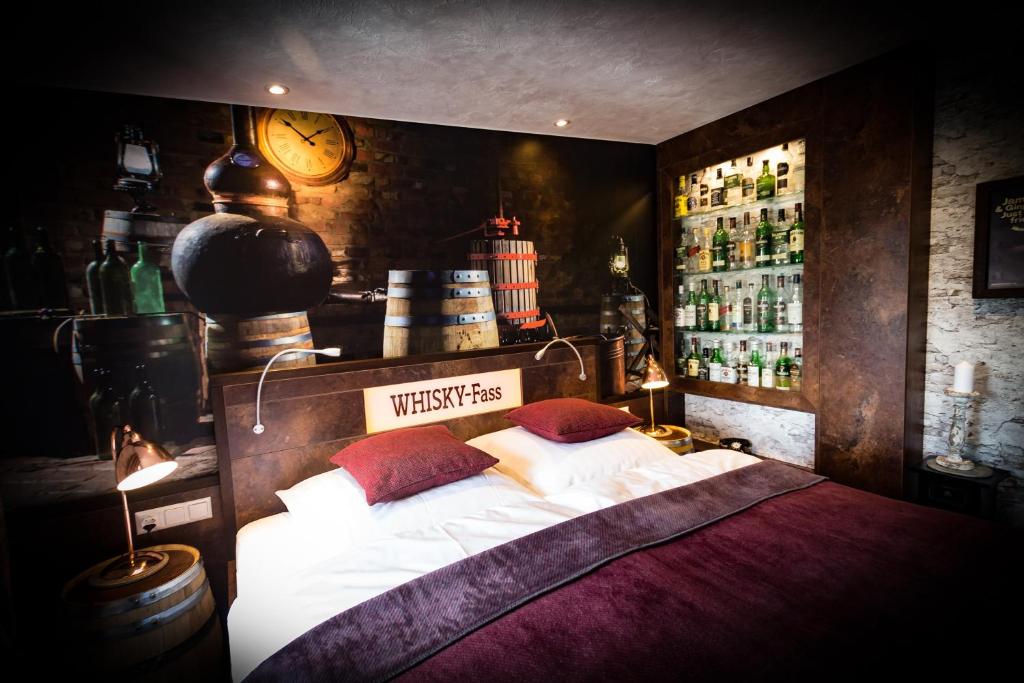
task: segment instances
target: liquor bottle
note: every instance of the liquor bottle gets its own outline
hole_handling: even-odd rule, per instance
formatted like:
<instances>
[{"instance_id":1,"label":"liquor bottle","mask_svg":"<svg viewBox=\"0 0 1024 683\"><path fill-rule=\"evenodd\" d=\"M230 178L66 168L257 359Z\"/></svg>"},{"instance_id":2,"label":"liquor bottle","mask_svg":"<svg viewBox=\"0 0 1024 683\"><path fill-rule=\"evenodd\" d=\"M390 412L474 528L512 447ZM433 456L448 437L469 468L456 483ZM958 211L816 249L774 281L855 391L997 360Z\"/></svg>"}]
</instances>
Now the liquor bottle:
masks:
<instances>
[{"instance_id":1,"label":"liquor bottle","mask_svg":"<svg viewBox=\"0 0 1024 683\"><path fill-rule=\"evenodd\" d=\"M36 246L32 253L30 260L31 267L36 281L36 288L39 293L41 305L50 308L62 308L67 306L67 294L65 272L59 255L52 249L46 229L42 227L36 227Z\"/></svg>"},{"instance_id":2,"label":"liquor bottle","mask_svg":"<svg viewBox=\"0 0 1024 683\"><path fill-rule=\"evenodd\" d=\"M774 298L773 293L769 285L769 275L762 275L762 285L757 294L757 299L755 317L755 325L757 333L770 333L775 332L774 307Z\"/></svg>"},{"instance_id":3,"label":"liquor bottle","mask_svg":"<svg viewBox=\"0 0 1024 683\"><path fill-rule=\"evenodd\" d=\"M122 258L116 251L116 243L112 240L106 240L106 256L99 269L101 290L106 315L131 315L132 309L131 285L129 269Z\"/></svg>"},{"instance_id":4,"label":"liquor bottle","mask_svg":"<svg viewBox=\"0 0 1024 683\"><path fill-rule=\"evenodd\" d=\"M769 267L771 264L772 252L772 235L774 227L769 220L768 215L768 208L761 209L760 221L756 229L755 238L755 267Z\"/></svg>"},{"instance_id":5,"label":"liquor bottle","mask_svg":"<svg viewBox=\"0 0 1024 683\"><path fill-rule=\"evenodd\" d=\"M675 338L676 348L676 352L674 356L676 375L682 377L686 377L686 360L687 354L685 337L677 334Z\"/></svg>"},{"instance_id":6,"label":"liquor bottle","mask_svg":"<svg viewBox=\"0 0 1024 683\"><path fill-rule=\"evenodd\" d=\"M742 203L749 203L757 200L756 191L755 170L753 166L753 161L752 157L747 157L746 164L744 171L742 182Z\"/></svg>"},{"instance_id":7,"label":"liquor bottle","mask_svg":"<svg viewBox=\"0 0 1024 683\"><path fill-rule=\"evenodd\" d=\"M780 332L785 332L789 331L787 316L787 295L785 291L785 281L786 279L784 275L777 275L777 287L774 293L774 305L775 331Z\"/></svg>"},{"instance_id":8,"label":"liquor bottle","mask_svg":"<svg viewBox=\"0 0 1024 683\"><path fill-rule=\"evenodd\" d=\"M102 251L102 246L100 240L94 238L92 244L94 255L94 260L87 265L86 272L86 287L90 305L90 310L92 314L100 315L105 313L99 277L99 269L104 258Z\"/></svg>"},{"instance_id":9,"label":"liquor bottle","mask_svg":"<svg viewBox=\"0 0 1024 683\"><path fill-rule=\"evenodd\" d=\"M726 205L739 205L742 201L742 178L736 160L732 160L730 166L724 179L724 185L723 199Z\"/></svg>"},{"instance_id":10,"label":"liquor bottle","mask_svg":"<svg viewBox=\"0 0 1024 683\"><path fill-rule=\"evenodd\" d=\"M707 169L704 169L701 173L699 187L699 208L706 211L709 207L710 193L709 185L707 183Z\"/></svg>"},{"instance_id":11,"label":"liquor bottle","mask_svg":"<svg viewBox=\"0 0 1024 683\"><path fill-rule=\"evenodd\" d=\"M803 332L802 317L802 296L801 287L802 277L799 273L792 276L792 294L789 298L786 309L787 323L791 332Z\"/></svg>"},{"instance_id":12,"label":"liquor bottle","mask_svg":"<svg viewBox=\"0 0 1024 683\"><path fill-rule=\"evenodd\" d=\"M699 208L700 204L700 188L696 174L691 174L688 190L687 201L687 212L688 214L696 212Z\"/></svg>"},{"instance_id":13,"label":"liquor bottle","mask_svg":"<svg viewBox=\"0 0 1024 683\"><path fill-rule=\"evenodd\" d=\"M714 382L722 382L722 370L725 360L722 354L721 343L720 339L713 342L713 348L709 362L708 379Z\"/></svg>"},{"instance_id":14,"label":"liquor bottle","mask_svg":"<svg viewBox=\"0 0 1024 683\"><path fill-rule=\"evenodd\" d=\"M681 232L680 241L675 251L675 270L679 273L683 274L687 272L687 233L685 227Z\"/></svg>"},{"instance_id":15,"label":"liquor bottle","mask_svg":"<svg viewBox=\"0 0 1024 683\"><path fill-rule=\"evenodd\" d=\"M736 269L739 267L738 258L738 247L740 240L740 234L737 228L737 221L735 217L729 217L728 240L728 266L726 270Z\"/></svg>"},{"instance_id":16,"label":"liquor bottle","mask_svg":"<svg viewBox=\"0 0 1024 683\"><path fill-rule=\"evenodd\" d=\"M775 196L775 184L776 178L771 173L769 166L769 160L763 160L763 166L761 174L757 179L756 184L756 196L757 200L769 199Z\"/></svg>"},{"instance_id":17,"label":"liquor bottle","mask_svg":"<svg viewBox=\"0 0 1024 683\"><path fill-rule=\"evenodd\" d=\"M691 340L690 352L686 359L686 377L693 379L698 379L701 362L701 356L698 350L698 338L694 336Z\"/></svg>"},{"instance_id":18,"label":"liquor bottle","mask_svg":"<svg viewBox=\"0 0 1024 683\"><path fill-rule=\"evenodd\" d=\"M730 306L729 332L738 333L744 330L744 298L743 285L742 281L737 280L733 294L733 300Z\"/></svg>"},{"instance_id":19,"label":"liquor bottle","mask_svg":"<svg viewBox=\"0 0 1024 683\"><path fill-rule=\"evenodd\" d=\"M723 174L721 166L716 169L716 177L710 193L710 206L714 208L725 205L725 191Z\"/></svg>"},{"instance_id":20,"label":"liquor bottle","mask_svg":"<svg viewBox=\"0 0 1024 683\"><path fill-rule=\"evenodd\" d=\"M801 139L790 144L793 152L790 176L792 176L790 184L794 192L800 192L804 190L805 176L806 147L805 140Z\"/></svg>"},{"instance_id":21,"label":"liquor bottle","mask_svg":"<svg viewBox=\"0 0 1024 683\"><path fill-rule=\"evenodd\" d=\"M677 336L680 331L685 329L685 306L686 298L685 287L680 283L676 288L673 311L673 316L674 326Z\"/></svg>"},{"instance_id":22,"label":"liquor bottle","mask_svg":"<svg viewBox=\"0 0 1024 683\"><path fill-rule=\"evenodd\" d=\"M798 346L794 352L793 364L790 367L790 390L798 392L802 390L802 349Z\"/></svg>"},{"instance_id":23,"label":"liquor bottle","mask_svg":"<svg viewBox=\"0 0 1024 683\"><path fill-rule=\"evenodd\" d=\"M698 233L699 228L695 227L692 232L692 238L687 245L687 267L686 269L688 273L694 273L699 272L699 261L700 243Z\"/></svg>"},{"instance_id":24,"label":"liquor bottle","mask_svg":"<svg viewBox=\"0 0 1024 683\"><path fill-rule=\"evenodd\" d=\"M730 297L730 287L725 283L721 297L721 302L719 310L720 320L720 330L723 332L729 332L732 318L732 300Z\"/></svg>"},{"instance_id":25,"label":"liquor bottle","mask_svg":"<svg viewBox=\"0 0 1024 683\"><path fill-rule=\"evenodd\" d=\"M683 329L689 331L695 331L699 329L697 319L697 314L698 302L695 290L695 284L691 281L688 285L688 292L684 306L683 317Z\"/></svg>"},{"instance_id":26,"label":"liquor bottle","mask_svg":"<svg viewBox=\"0 0 1024 683\"><path fill-rule=\"evenodd\" d=\"M138 260L130 270L135 312L139 314L150 313L161 313L165 311L160 269L159 265L150 262L148 246L145 242L138 242Z\"/></svg>"},{"instance_id":27,"label":"liquor bottle","mask_svg":"<svg viewBox=\"0 0 1024 683\"><path fill-rule=\"evenodd\" d=\"M4 268L7 278L5 285L8 289L8 294L12 307L16 309L34 309L39 308L41 300L40 294L33 273L30 254L25 247L20 229L12 226L9 233L9 246L4 256Z\"/></svg>"},{"instance_id":28,"label":"liquor bottle","mask_svg":"<svg viewBox=\"0 0 1024 683\"><path fill-rule=\"evenodd\" d=\"M750 357L747 366L747 385L753 387L760 387L760 378L763 361L760 352L759 341L755 340L751 340L751 348Z\"/></svg>"},{"instance_id":29,"label":"liquor bottle","mask_svg":"<svg viewBox=\"0 0 1024 683\"><path fill-rule=\"evenodd\" d=\"M696 326L699 331L711 331L708 315L708 311L711 299L707 289L707 279L701 280L701 290L697 298L696 315Z\"/></svg>"},{"instance_id":30,"label":"liquor bottle","mask_svg":"<svg viewBox=\"0 0 1024 683\"><path fill-rule=\"evenodd\" d=\"M709 364L710 356L708 347L704 347L702 350L702 355L700 365L698 371L698 380L707 381L709 376Z\"/></svg>"},{"instance_id":31,"label":"liquor bottle","mask_svg":"<svg viewBox=\"0 0 1024 683\"><path fill-rule=\"evenodd\" d=\"M789 237L789 225L786 218L785 208L784 209L778 209L778 218L772 230L772 258L771 262L772 266L785 265L789 263L788 249Z\"/></svg>"},{"instance_id":32,"label":"liquor bottle","mask_svg":"<svg viewBox=\"0 0 1024 683\"><path fill-rule=\"evenodd\" d=\"M712 272L712 253L711 232L711 228L703 227L700 234L698 261L698 272Z\"/></svg>"},{"instance_id":33,"label":"liquor bottle","mask_svg":"<svg viewBox=\"0 0 1024 683\"><path fill-rule=\"evenodd\" d=\"M750 223L750 213L745 211L743 227L740 233L738 249L738 266L743 269L753 268L755 265L755 249L754 232Z\"/></svg>"},{"instance_id":34,"label":"liquor bottle","mask_svg":"<svg viewBox=\"0 0 1024 683\"><path fill-rule=\"evenodd\" d=\"M164 439L160 399L149 382L144 363L136 366L137 383L129 395L128 404L132 426L149 440L160 442Z\"/></svg>"},{"instance_id":35,"label":"liquor bottle","mask_svg":"<svg viewBox=\"0 0 1024 683\"><path fill-rule=\"evenodd\" d=\"M738 382L738 363L736 349L736 344L733 342L728 342L725 346L725 350L724 354L725 362L722 367L721 376L722 383L735 384Z\"/></svg>"},{"instance_id":36,"label":"liquor bottle","mask_svg":"<svg viewBox=\"0 0 1024 683\"><path fill-rule=\"evenodd\" d=\"M713 272L720 272L727 271L729 267L729 256L728 252L729 238L728 234L724 228L724 217L718 217L716 230L713 237L712 248L712 268Z\"/></svg>"},{"instance_id":37,"label":"liquor bottle","mask_svg":"<svg viewBox=\"0 0 1024 683\"><path fill-rule=\"evenodd\" d=\"M804 237L805 229L801 203L796 203L795 210L794 220L790 228L789 235L789 263L804 263Z\"/></svg>"},{"instance_id":38,"label":"liquor bottle","mask_svg":"<svg viewBox=\"0 0 1024 683\"><path fill-rule=\"evenodd\" d=\"M719 280L712 280L713 292L709 300L707 309L708 327L708 331L721 332L721 310L722 300L719 291Z\"/></svg>"},{"instance_id":39,"label":"liquor bottle","mask_svg":"<svg viewBox=\"0 0 1024 683\"><path fill-rule=\"evenodd\" d=\"M688 213L688 207L687 202L688 198L687 191L687 177L684 175L677 178L677 191L674 200L674 218L678 220L684 218Z\"/></svg>"},{"instance_id":40,"label":"liquor bottle","mask_svg":"<svg viewBox=\"0 0 1024 683\"><path fill-rule=\"evenodd\" d=\"M743 324L742 328L744 332L752 332L756 331L755 317L755 312L756 294L754 290L755 284L750 281L747 292L743 299Z\"/></svg>"},{"instance_id":41,"label":"liquor bottle","mask_svg":"<svg viewBox=\"0 0 1024 683\"><path fill-rule=\"evenodd\" d=\"M788 194L793 190L790 184L790 165L791 155L789 149L788 143L783 143L782 148L782 160L777 163L776 170L776 196Z\"/></svg>"},{"instance_id":42,"label":"liquor bottle","mask_svg":"<svg viewBox=\"0 0 1024 683\"><path fill-rule=\"evenodd\" d=\"M746 340L741 340L739 343L739 351L737 359L738 369L738 383L743 384L747 384L748 380L748 369L750 358L748 351L748 344Z\"/></svg>"},{"instance_id":43,"label":"liquor bottle","mask_svg":"<svg viewBox=\"0 0 1024 683\"><path fill-rule=\"evenodd\" d=\"M765 355L763 359L763 363L761 367L761 379L760 386L763 388L774 388L774 355L773 344L767 341Z\"/></svg>"},{"instance_id":44,"label":"liquor bottle","mask_svg":"<svg viewBox=\"0 0 1024 683\"><path fill-rule=\"evenodd\" d=\"M89 408L93 419L94 435L94 441L97 455L104 460L112 459L111 446L111 433L114 427L124 423L124 400L116 394L112 384L112 377L110 371L98 367L93 373L96 379L96 387L89 400Z\"/></svg>"},{"instance_id":45,"label":"liquor bottle","mask_svg":"<svg viewBox=\"0 0 1024 683\"><path fill-rule=\"evenodd\" d=\"M781 342L780 346L781 348L780 354L774 365L774 380L775 388L779 390L789 391L791 387L791 366L793 362L788 355L788 342Z\"/></svg>"}]
</instances>

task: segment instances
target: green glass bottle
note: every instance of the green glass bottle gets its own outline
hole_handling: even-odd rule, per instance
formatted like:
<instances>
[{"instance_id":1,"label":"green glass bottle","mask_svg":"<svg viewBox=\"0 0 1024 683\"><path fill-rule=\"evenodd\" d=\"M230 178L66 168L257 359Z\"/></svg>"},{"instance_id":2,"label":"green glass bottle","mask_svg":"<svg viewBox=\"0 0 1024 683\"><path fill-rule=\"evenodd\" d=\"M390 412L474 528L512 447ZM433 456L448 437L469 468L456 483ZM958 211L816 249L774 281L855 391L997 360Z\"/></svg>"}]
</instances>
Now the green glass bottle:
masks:
<instances>
[{"instance_id":1,"label":"green glass bottle","mask_svg":"<svg viewBox=\"0 0 1024 683\"><path fill-rule=\"evenodd\" d=\"M716 382L722 382L722 369L725 364L725 359L722 352L720 339L713 342L713 347L709 363L709 373L708 380Z\"/></svg>"},{"instance_id":2,"label":"green glass bottle","mask_svg":"<svg viewBox=\"0 0 1024 683\"><path fill-rule=\"evenodd\" d=\"M769 284L769 275L766 274L762 276L762 285L757 295L756 312L756 328L758 333L771 333L776 331L775 327L774 312L774 296Z\"/></svg>"},{"instance_id":3,"label":"green glass bottle","mask_svg":"<svg viewBox=\"0 0 1024 683\"><path fill-rule=\"evenodd\" d=\"M92 314L101 315L105 313L99 276L99 269L104 259L101 241L97 239L92 241L94 255L94 260L87 265L86 272L86 287L90 305L90 310Z\"/></svg>"},{"instance_id":4,"label":"green glass bottle","mask_svg":"<svg viewBox=\"0 0 1024 683\"><path fill-rule=\"evenodd\" d=\"M719 290L719 280L713 280L713 292L709 300L708 307L708 331L721 332L721 323L722 301Z\"/></svg>"},{"instance_id":5,"label":"green glass bottle","mask_svg":"<svg viewBox=\"0 0 1024 683\"><path fill-rule=\"evenodd\" d=\"M729 268L729 235L724 226L724 217L718 217L716 230L713 237L712 244L712 272L718 272L727 271Z\"/></svg>"},{"instance_id":6,"label":"green glass bottle","mask_svg":"<svg viewBox=\"0 0 1024 683\"><path fill-rule=\"evenodd\" d=\"M701 356L698 350L698 337L692 337L691 340L690 352L686 359L686 376L691 379L698 379L700 372L701 360Z\"/></svg>"},{"instance_id":7,"label":"green glass bottle","mask_svg":"<svg viewBox=\"0 0 1024 683\"><path fill-rule=\"evenodd\" d=\"M132 266L130 273L135 312L139 314L150 313L165 313L165 307L162 289L160 267L156 264L150 262L148 246L145 242L138 242L138 261Z\"/></svg>"},{"instance_id":8,"label":"green glass bottle","mask_svg":"<svg viewBox=\"0 0 1024 683\"><path fill-rule=\"evenodd\" d=\"M694 283L690 282L688 286L687 298L684 305L683 324L683 329L687 331L698 331L697 314L698 301Z\"/></svg>"},{"instance_id":9,"label":"green glass bottle","mask_svg":"<svg viewBox=\"0 0 1024 683\"><path fill-rule=\"evenodd\" d=\"M760 221L756 229L755 238L755 267L770 267L772 258L772 236L774 228L768 217L768 208L761 209Z\"/></svg>"},{"instance_id":10,"label":"green glass bottle","mask_svg":"<svg viewBox=\"0 0 1024 683\"><path fill-rule=\"evenodd\" d=\"M747 367L747 385L753 387L760 387L760 378L763 362L759 346L759 341L752 339L750 356Z\"/></svg>"},{"instance_id":11,"label":"green glass bottle","mask_svg":"<svg viewBox=\"0 0 1024 683\"><path fill-rule=\"evenodd\" d=\"M701 291L697 298L696 321L698 331L710 331L711 329L708 317L708 311L711 299L707 287L707 279L701 280Z\"/></svg>"},{"instance_id":12,"label":"green glass bottle","mask_svg":"<svg viewBox=\"0 0 1024 683\"><path fill-rule=\"evenodd\" d=\"M795 209L795 216L789 232L789 262L795 264L800 263L804 263L804 233L805 229L802 211L802 205L797 203Z\"/></svg>"},{"instance_id":13,"label":"green glass bottle","mask_svg":"<svg viewBox=\"0 0 1024 683\"><path fill-rule=\"evenodd\" d=\"M131 281L129 269L124 261L116 251L116 243L112 240L106 240L106 256L99 269L100 282L105 314L113 316L124 315L130 315L132 311Z\"/></svg>"},{"instance_id":14,"label":"green glass bottle","mask_svg":"<svg viewBox=\"0 0 1024 683\"><path fill-rule=\"evenodd\" d=\"M775 388L779 390L789 391L791 387L791 367L793 363L792 359L788 356L788 342L781 342L781 351L774 368L774 380Z\"/></svg>"},{"instance_id":15,"label":"green glass bottle","mask_svg":"<svg viewBox=\"0 0 1024 683\"><path fill-rule=\"evenodd\" d=\"M758 200L768 199L774 197L776 192L776 178L771 173L768 160L763 160L763 166L761 174L757 179L756 184L756 195Z\"/></svg>"}]
</instances>

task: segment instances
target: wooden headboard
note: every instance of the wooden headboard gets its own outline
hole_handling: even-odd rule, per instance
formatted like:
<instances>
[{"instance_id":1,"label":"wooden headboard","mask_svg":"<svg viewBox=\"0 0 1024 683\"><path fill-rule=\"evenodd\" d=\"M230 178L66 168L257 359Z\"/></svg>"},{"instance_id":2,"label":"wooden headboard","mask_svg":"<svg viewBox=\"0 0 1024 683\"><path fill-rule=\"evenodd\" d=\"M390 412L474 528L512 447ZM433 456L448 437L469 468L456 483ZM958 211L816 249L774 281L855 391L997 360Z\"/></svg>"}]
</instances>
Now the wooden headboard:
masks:
<instances>
[{"instance_id":1,"label":"wooden headboard","mask_svg":"<svg viewBox=\"0 0 1024 683\"><path fill-rule=\"evenodd\" d=\"M599 384L596 341L576 341L586 369L587 381L579 380L579 363L573 351L560 343L550 347L540 362L534 358L540 344L406 358L331 363L312 367L269 371L262 392L261 420L266 432L257 436L252 431L259 371L214 375L210 383L226 529L233 533L249 522L285 510L275 492L333 467L328 459L344 446L367 436L362 389L429 379L446 378L521 367L523 403L558 397L597 399ZM443 421L456 437L464 440L511 426L503 417L507 409Z\"/></svg>"}]
</instances>

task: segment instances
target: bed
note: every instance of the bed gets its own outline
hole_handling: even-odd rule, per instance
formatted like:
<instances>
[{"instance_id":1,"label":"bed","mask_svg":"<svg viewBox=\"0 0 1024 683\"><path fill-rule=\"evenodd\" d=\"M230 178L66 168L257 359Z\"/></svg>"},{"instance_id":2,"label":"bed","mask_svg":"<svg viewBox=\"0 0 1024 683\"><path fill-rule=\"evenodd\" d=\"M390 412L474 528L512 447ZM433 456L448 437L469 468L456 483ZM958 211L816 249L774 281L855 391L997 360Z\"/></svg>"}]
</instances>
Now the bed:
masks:
<instances>
[{"instance_id":1,"label":"bed","mask_svg":"<svg viewBox=\"0 0 1024 683\"><path fill-rule=\"evenodd\" d=\"M565 350L534 361L531 351L440 361L395 362L386 366L287 371L264 388L268 442L250 438L252 385L248 378L220 379L213 392L223 475L237 526L237 597L230 609L228 627L234 680L798 680L851 678L909 666L920 673L939 660L938 673L951 674L963 658L913 656L917 647L944 643L962 647L1004 633L987 629L1020 598L1003 590L1019 567L1019 537L991 524L850 489L792 467L728 451L712 451L681 457L637 442L637 433L599 439L592 447L622 465L562 486L497 469L484 472L471 495L441 486L403 511L419 523L368 520L375 532L354 540L286 512L275 493L316 476L330 478L329 454L365 434L356 394L368 386L514 367L522 368L523 402L567 395L595 399L596 369L594 346L580 348L590 379L580 383L576 357ZM447 421L454 434L472 442L511 430L498 414L480 414ZM962 590L983 580L985 590Z\"/></svg>"}]
</instances>

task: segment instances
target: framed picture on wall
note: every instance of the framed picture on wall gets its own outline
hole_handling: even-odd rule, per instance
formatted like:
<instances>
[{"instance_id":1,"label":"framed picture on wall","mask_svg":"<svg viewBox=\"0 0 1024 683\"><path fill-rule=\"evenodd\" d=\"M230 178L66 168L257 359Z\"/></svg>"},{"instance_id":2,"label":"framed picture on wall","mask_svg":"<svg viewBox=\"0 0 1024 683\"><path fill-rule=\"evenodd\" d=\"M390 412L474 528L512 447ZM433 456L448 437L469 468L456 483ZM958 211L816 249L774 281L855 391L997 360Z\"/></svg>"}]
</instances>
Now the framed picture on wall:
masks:
<instances>
[{"instance_id":1,"label":"framed picture on wall","mask_svg":"<svg viewBox=\"0 0 1024 683\"><path fill-rule=\"evenodd\" d=\"M974 298L999 298L1024 297L1024 175L1012 178L982 183L976 185L976 212L973 293Z\"/></svg>"}]
</instances>

